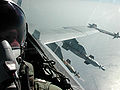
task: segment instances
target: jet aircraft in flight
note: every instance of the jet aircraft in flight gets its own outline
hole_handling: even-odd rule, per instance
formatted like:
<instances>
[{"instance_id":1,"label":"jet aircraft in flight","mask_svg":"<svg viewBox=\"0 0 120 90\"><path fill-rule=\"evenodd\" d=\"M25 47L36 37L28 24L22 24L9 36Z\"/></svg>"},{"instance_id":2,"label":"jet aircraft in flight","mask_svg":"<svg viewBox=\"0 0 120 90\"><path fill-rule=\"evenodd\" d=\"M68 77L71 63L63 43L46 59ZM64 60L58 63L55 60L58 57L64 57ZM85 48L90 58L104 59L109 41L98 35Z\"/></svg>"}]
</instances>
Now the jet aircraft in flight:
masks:
<instances>
[{"instance_id":1,"label":"jet aircraft in flight","mask_svg":"<svg viewBox=\"0 0 120 90\"><path fill-rule=\"evenodd\" d=\"M119 32L115 33L110 32L99 28L98 29L96 24L89 24L88 28L94 28L94 29L99 31L99 32L107 34L114 37L113 38L113 39L118 38L120 38Z\"/></svg>"}]
</instances>

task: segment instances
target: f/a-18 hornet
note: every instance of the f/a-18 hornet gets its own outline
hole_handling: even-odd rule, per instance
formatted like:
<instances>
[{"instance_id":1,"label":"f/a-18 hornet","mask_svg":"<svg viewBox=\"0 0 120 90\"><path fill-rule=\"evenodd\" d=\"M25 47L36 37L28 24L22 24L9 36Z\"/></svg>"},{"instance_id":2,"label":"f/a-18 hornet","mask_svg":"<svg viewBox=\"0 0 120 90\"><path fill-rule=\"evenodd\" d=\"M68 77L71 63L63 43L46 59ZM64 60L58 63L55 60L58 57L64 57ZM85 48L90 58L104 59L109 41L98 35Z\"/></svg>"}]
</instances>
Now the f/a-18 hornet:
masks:
<instances>
[{"instance_id":1,"label":"f/a-18 hornet","mask_svg":"<svg viewBox=\"0 0 120 90\"><path fill-rule=\"evenodd\" d=\"M94 29L99 31L100 32L107 34L114 37L113 38L113 39L118 38L120 38L119 32L115 33L109 32L105 30L97 28L97 25L95 24L89 24L88 28L94 28Z\"/></svg>"}]
</instances>

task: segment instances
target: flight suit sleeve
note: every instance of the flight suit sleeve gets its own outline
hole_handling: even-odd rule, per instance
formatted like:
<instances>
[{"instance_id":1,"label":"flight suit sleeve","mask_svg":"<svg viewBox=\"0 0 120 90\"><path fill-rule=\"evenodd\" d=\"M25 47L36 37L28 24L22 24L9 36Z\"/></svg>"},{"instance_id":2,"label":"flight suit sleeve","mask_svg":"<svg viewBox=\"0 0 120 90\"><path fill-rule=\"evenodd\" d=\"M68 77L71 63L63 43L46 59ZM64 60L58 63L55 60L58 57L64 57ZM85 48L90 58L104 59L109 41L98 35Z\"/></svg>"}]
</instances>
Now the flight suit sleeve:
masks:
<instances>
[{"instance_id":1,"label":"flight suit sleeve","mask_svg":"<svg viewBox=\"0 0 120 90\"><path fill-rule=\"evenodd\" d=\"M35 90L63 90L57 86L52 84L51 82L39 79L36 78L35 81Z\"/></svg>"},{"instance_id":2,"label":"flight suit sleeve","mask_svg":"<svg viewBox=\"0 0 120 90\"><path fill-rule=\"evenodd\" d=\"M29 76L34 76L34 72L33 65L31 63L24 61L27 66L29 67L29 72L28 70Z\"/></svg>"},{"instance_id":3,"label":"flight suit sleeve","mask_svg":"<svg viewBox=\"0 0 120 90\"><path fill-rule=\"evenodd\" d=\"M34 69L32 64L28 62L24 61L26 65L27 65L29 70L28 69L29 80L31 89L34 90L33 87L34 89Z\"/></svg>"}]
</instances>

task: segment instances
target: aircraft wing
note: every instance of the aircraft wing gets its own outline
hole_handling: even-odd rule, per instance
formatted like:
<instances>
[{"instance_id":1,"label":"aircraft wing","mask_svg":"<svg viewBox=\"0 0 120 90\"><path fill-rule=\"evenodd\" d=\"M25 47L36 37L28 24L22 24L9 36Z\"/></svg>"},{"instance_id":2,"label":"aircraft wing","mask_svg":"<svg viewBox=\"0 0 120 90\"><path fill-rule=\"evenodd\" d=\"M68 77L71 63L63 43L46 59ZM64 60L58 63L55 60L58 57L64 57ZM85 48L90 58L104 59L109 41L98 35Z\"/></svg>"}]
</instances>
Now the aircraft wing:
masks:
<instances>
[{"instance_id":1,"label":"aircraft wing","mask_svg":"<svg viewBox=\"0 0 120 90\"><path fill-rule=\"evenodd\" d=\"M72 27L65 27L59 28L52 30L46 30L50 32L45 33L47 32L43 33L45 32L39 32L41 33L40 38L41 42L45 44L54 43L55 42L67 40L75 38L82 37L92 34L96 33L97 32L99 31L92 29L94 30L92 30L85 26L74 26Z\"/></svg>"}]
</instances>

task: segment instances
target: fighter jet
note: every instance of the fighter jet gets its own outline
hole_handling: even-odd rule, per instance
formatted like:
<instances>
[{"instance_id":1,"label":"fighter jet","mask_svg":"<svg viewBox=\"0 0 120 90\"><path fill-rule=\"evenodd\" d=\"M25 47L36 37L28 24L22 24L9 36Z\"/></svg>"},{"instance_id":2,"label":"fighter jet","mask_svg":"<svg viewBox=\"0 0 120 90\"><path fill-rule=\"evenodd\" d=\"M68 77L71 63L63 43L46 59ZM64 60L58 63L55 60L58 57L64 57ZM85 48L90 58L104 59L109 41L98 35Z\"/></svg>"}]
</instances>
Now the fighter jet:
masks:
<instances>
[{"instance_id":1,"label":"fighter jet","mask_svg":"<svg viewBox=\"0 0 120 90\"><path fill-rule=\"evenodd\" d=\"M84 47L78 43L76 39L69 39L71 40L67 40L63 41L63 45L62 46L65 50L69 50L75 54L76 55L84 59L85 60L84 63L88 65L89 64L94 65L92 66L98 67L104 71L105 71L105 70L104 66L100 65L97 61L94 60L94 56L90 55L91 56L88 56Z\"/></svg>"},{"instance_id":2,"label":"fighter jet","mask_svg":"<svg viewBox=\"0 0 120 90\"><path fill-rule=\"evenodd\" d=\"M115 33L108 32L108 31L97 28L97 25L95 24L90 24L89 23L88 28L94 28L94 29L99 31L99 32L107 34L113 36L113 39L118 38L120 38L119 32Z\"/></svg>"}]
</instances>

